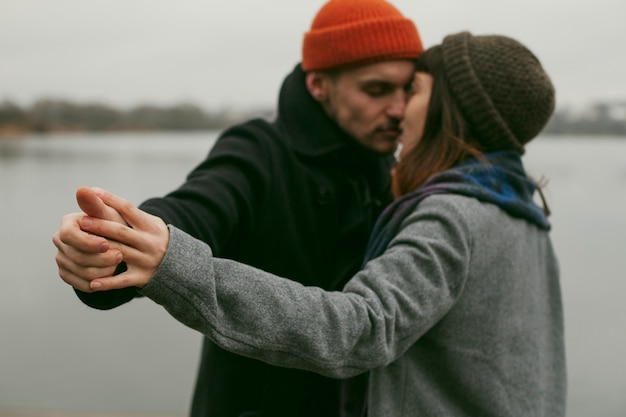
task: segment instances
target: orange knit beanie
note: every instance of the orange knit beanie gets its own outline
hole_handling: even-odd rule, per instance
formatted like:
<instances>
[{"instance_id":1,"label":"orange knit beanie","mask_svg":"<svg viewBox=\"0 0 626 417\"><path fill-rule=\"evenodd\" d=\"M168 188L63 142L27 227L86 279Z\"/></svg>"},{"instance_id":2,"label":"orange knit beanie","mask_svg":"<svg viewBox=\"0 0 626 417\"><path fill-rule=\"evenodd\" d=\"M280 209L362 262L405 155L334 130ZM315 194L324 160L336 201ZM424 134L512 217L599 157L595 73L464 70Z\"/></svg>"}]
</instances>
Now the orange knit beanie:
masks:
<instances>
[{"instance_id":1,"label":"orange knit beanie","mask_svg":"<svg viewBox=\"0 0 626 417\"><path fill-rule=\"evenodd\" d=\"M351 64L362 64L386 60L417 58L423 50L421 39L414 23L405 17L392 5L384 0L330 0L320 10L314 19L310 31L305 34L302 49L302 67L305 71L329 69Z\"/></svg>"}]
</instances>

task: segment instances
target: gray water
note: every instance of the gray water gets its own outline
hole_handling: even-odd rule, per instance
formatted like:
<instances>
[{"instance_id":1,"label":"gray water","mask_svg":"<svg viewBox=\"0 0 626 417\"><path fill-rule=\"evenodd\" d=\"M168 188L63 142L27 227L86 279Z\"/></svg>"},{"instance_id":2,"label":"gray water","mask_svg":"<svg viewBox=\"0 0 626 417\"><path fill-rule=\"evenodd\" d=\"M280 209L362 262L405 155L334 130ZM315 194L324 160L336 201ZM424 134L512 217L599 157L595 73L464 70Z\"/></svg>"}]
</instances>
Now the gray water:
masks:
<instances>
[{"instance_id":1,"label":"gray water","mask_svg":"<svg viewBox=\"0 0 626 417\"><path fill-rule=\"evenodd\" d=\"M56 273L55 249L50 240L64 214L75 210L74 191L80 185L98 185L138 203L151 196L159 196L181 184L189 170L203 159L216 138L214 132L174 134L73 135L31 138L0 142L0 408L34 409L97 412L187 413L202 337L176 322L150 300L136 300L113 311L101 312L84 307ZM626 138L562 138L542 137L531 143L524 158L528 171L536 177L545 176L549 181L546 194L552 210L553 238L561 263L566 320L569 385L569 417L626 416L626 305L623 301L626 285Z\"/></svg>"}]
</instances>

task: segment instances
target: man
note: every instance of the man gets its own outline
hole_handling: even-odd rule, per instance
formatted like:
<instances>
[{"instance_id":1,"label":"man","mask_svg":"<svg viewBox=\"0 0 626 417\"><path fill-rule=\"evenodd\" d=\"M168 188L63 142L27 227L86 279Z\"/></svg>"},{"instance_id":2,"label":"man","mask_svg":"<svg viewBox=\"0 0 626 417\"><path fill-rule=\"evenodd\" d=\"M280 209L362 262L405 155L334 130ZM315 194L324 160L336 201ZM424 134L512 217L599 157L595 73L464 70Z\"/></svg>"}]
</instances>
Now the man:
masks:
<instances>
[{"instance_id":1,"label":"man","mask_svg":"<svg viewBox=\"0 0 626 417\"><path fill-rule=\"evenodd\" d=\"M391 199L389 174L405 105L405 91L413 77L414 61L423 49L416 26L385 0L331 0L320 9L303 41L302 61L285 80L280 92L277 119L271 123L257 119L228 129L221 135L205 161L192 171L183 186L164 197L145 201L141 208L207 242L217 256L233 259L303 283L336 290L359 269L369 234L380 211ZM191 411L192 416L228 417L247 416L338 416L340 412L339 382L313 373L276 367L226 352L205 340ZM92 278L110 276L117 262L95 245L94 237L80 231L76 216L65 216L60 231L52 238L58 249L57 261L61 278L74 287L81 300L94 308L111 309L139 296L135 289L97 291L89 285ZM100 212L84 205L82 209L90 215L116 218L116 213ZM326 277L322 283L315 277Z\"/></svg>"}]
</instances>

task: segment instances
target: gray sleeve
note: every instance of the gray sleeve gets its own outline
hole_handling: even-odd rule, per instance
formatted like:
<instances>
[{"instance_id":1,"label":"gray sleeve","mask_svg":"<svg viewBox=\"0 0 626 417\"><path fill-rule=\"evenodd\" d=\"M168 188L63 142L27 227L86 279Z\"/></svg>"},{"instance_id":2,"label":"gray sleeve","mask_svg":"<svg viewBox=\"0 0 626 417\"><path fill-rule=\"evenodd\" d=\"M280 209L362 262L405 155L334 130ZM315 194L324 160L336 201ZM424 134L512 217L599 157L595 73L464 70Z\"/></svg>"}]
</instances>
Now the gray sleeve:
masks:
<instances>
[{"instance_id":1,"label":"gray sleeve","mask_svg":"<svg viewBox=\"0 0 626 417\"><path fill-rule=\"evenodd\" d=\"M438 196L426 199L406 221L401 232L395 237L384 254L368 263L365 268L352 278L341 292L328 292L316 287L305 287L300 284L236 262L213 257L208 246L172 226L168 252L153 279L141 292L166 308L172 316L186 325L203 333L224 349L278 366L293 367L320 373L331 377L344 378L391 363L402 354L452 307L466 279L471 245L468 228L457 199Z\"/></svg>"}]
</instances>

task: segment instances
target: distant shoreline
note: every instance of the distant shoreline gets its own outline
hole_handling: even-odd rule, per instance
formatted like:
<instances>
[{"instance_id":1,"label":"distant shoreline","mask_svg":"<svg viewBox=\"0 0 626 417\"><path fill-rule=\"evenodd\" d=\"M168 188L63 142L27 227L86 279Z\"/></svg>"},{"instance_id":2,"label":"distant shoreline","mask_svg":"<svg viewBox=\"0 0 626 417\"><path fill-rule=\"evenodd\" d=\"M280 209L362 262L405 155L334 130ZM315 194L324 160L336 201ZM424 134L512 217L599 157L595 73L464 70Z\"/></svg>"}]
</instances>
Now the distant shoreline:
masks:
<instances>
[{"instance_id":1,"label":"distant shoreline","mask_svg":"<svg viewBox=\"0 0 626 417\"><path fill-rule=\"evenodd\" d=\"M42 132L22 129L8 128L4 126L0 126L0 141L18 141L24 138L36 136L44 138L65 135L79 135L86 134L101 135L130 134L134 133L141 134L165 134L170 133L174 134L187 133L218 132L226 128L179 129L162 129L154 130L138 129L118 130L56 129ZM566 137L569 139L578 137L583 138L591 136L602 138L609 138L626 139L626 129L622 132L600 131L593 131L585 130L573 131L545 129L540 135L548 135L554 137ZM0 417L3 417L0 413Z\"/></svg>"},{"instance_id":2,"label":"distant shoreline","mask_svg":"<svg viewBox=\"0 0 626 417\"><path fill-rule=\"evenodd\" d=\"M31 134L63 133L144 132L174 131L178 132L193 131L221 130L254 118L274 119L276 110L268 108L248 109L224 109L208 112L196 105L187 103L168 106L141 105L130 109L121 109L98 103L79 103L55 99L42 99L27 107L21 107L10 101L0 101L0 138L17 138ZM557 109L542 133L555 135L581 135L626 136L626 102L597 102L586 107L573 110L566 107Z\"/></svg>"}]
</instances>

